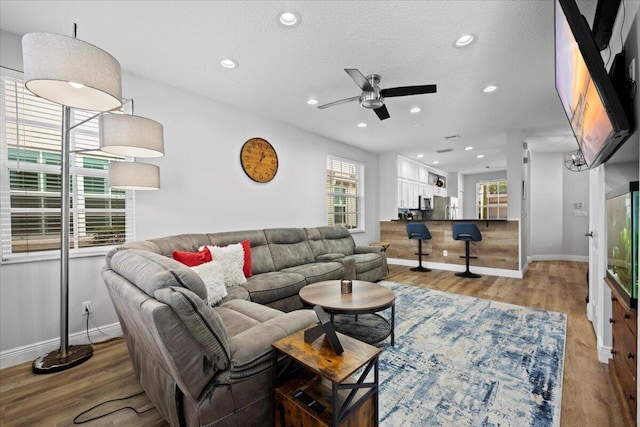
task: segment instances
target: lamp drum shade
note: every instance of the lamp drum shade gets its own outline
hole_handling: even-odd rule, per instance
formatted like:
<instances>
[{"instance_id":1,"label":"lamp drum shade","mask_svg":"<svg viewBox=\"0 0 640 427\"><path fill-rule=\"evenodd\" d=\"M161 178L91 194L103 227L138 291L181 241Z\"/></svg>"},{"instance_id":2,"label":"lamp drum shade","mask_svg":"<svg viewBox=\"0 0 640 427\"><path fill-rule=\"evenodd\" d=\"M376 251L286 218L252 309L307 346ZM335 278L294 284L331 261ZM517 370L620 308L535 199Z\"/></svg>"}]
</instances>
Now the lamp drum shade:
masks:
<instances>
[{"instance_id":1,"label":"lamp drum shade","mask_svg":"<svg viewBox=\"0 0 640 427\"><path fill-rule=\"evenodd\" d=\"M121 108L122 104L121 77L120 63L112 56L98 47L72 37L46 33L27 33L22 39L24 78L26 87L36 95L58 104L76 108L103 112Z\"/></svg>"},{"instance_id":2,"label":"lamp drum shade","mask_svg":"<svg viewBox=\"0 0 640 427\"><path fill-rule=\"evenodd\" d=\"M160 157L164 155L163 125L153 120L139 116L120 114L107 114L99 117L100 147L101 151L116 155L128 157L138 157L149 158Z\"/></svg>"},{"instance_id":3,"label":"lamp drum shade","mask_svg":"<svg viewBox=\"0 0 640 427\"><path fill-rule=\"evenodd\" d=\"M124 190L156 190L160 188L160 172L158 166L144 163L130 162L116 162L109 162L109 187Z\"/></svg>"}]
</instances>

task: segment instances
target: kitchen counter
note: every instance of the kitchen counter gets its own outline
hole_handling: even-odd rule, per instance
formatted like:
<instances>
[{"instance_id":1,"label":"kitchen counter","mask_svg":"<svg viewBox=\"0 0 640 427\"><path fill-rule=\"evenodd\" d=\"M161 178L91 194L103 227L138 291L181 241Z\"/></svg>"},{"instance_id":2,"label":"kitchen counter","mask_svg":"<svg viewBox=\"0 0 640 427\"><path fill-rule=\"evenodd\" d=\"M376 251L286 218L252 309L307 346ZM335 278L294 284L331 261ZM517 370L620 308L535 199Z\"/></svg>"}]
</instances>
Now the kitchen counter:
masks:
<instances>
[{"instance_id":1,"label":"kitchen counter","mask_svg":"<svg viewBox=\"0 0 640 427\"><path fill-rule=\"evenodd\" d=\"M394 219L387 221L380 221L380 240L391 243L386 252L390 264L395 259L415 261L417 266L417 241L408 239L405 226L409 222L424 222L429 229L433 239L423 241L423 252L431 255L423 257L423 262L465 265L465 242L454 240L452 234L452 225L456 222L472 222L477 224L482 234L482 242L472 242L470 246L470 255L479 257L470 262L473 271L473 266L512 270L519 270L519 221L503 220L426 220L428 221ZM445 250L448 256L443 256Z\"/></svg>"}]
</instances>

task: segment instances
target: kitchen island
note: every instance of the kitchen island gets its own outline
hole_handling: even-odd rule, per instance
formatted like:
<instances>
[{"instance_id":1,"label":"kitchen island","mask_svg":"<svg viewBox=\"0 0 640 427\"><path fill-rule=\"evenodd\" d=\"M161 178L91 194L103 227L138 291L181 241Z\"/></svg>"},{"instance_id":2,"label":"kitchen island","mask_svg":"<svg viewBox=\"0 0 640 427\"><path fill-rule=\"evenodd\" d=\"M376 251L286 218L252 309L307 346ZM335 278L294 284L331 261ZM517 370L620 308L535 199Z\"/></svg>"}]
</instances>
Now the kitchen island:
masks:
<instances>
[{"instance_id":1,"label":"kitchen island","mask_svg":"<svg viewBox=\"0 0 640 427\"><path fill-rule=\"evenodd\" d=\"M476 223L482 234L482 242L472 242L470 246L470 255L479 257L470 261L471 268L473 272L475 267L481 267L485 274L503 275L514 277L521 277L519 269L519 221L505 220L428 220L412 222L424 222L432 235L432 239L423 241L423 253L429 255L423 257L423 263L432 268L449 269L459 271L464 268L465 242L453 240L452 227L455 222L469 222ZM380 240L391 243L385 252L390 264L417 265L417 241L408 239L406 230L407 220L392 220L388 221L380 221ZM498 270L508 270L502 274Z\"/></svg>"}]
</instances>

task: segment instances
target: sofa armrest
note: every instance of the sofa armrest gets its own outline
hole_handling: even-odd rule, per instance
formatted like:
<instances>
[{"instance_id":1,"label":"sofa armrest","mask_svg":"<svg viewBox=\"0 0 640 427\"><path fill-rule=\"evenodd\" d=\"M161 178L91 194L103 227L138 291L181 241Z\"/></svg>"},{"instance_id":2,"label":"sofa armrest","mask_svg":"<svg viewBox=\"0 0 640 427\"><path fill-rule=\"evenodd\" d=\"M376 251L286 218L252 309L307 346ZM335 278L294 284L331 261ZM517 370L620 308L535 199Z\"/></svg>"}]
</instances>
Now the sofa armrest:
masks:
<instances>
[{"instance_id":1,"label":"sofa armrest","mask_svg":"<svg viewBox=\"0 0 640 427\"><path fill-rule=\"evenodd\" d=\"M380 246L355 246L354 249L354 254L371 253L378 253L382 254L384 249Z\"/></svg>"},{"instance_id":2,"label":"sofa armrest","mask_svg":"<svg viewBox=\"0 0 640 427\"><path fill-rule=\"evenodd\" d=\"M345 257L345 255L341 253L327 253L325 254L321 254L316 257L316 261L321 262L341 261L340 260L340 259Z\"/></svg>"}]
</instances>

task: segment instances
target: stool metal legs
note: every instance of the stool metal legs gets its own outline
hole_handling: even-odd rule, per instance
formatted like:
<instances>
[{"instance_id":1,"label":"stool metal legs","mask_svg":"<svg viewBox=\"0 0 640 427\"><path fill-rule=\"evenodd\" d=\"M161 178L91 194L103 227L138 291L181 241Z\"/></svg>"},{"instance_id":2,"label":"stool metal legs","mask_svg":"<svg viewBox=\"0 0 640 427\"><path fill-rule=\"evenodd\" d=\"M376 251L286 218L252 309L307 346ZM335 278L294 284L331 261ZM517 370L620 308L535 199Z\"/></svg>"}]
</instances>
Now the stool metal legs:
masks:
<instances>
[{"instance_id":1,"label":"stool metal legs","mask_svg":"<svg viewBox=\"0 0 640 427\"><path fill-rule=\"evenodd\" d=\"M468 278L477 278L482 277L478 274L477 274L470 272L469 268L470 250L470 241L466 239L465 244L465 252L466 266L466 270L463 272L459 272L454 274L457 276Z\"/></svg>"},{"instance_id":2,"label":"stool metal legs","mask_svg":"<svg viewBox=\"0 0 640 427\"><path fill-rule=\"evenodd\" d=\"M423 266L422 263L422 255L423 257L422 248L422 239L418 240L418 244L419 248L418 249L419 265L420 266L409 269L412 271L423 272L429 272L432 270Z\"/></svg>"}]
</instances>

